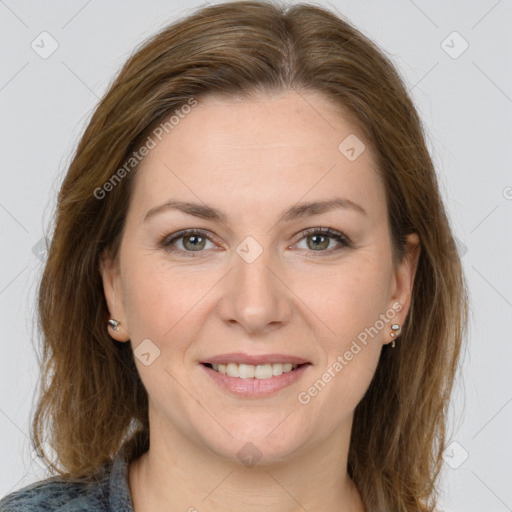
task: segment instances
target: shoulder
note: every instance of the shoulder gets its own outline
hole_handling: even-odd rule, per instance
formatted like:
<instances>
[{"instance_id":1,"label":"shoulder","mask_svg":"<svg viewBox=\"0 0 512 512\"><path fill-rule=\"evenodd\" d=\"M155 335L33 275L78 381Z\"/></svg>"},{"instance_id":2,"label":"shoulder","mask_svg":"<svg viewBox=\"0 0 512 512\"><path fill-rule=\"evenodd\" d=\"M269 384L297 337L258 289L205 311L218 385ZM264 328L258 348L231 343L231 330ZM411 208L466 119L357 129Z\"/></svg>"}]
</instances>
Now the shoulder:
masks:
<instances>
[{"instance_id":1,"label":"shoulder","mask_svg":"<svg viewBox=\"0 0 512 512\"><path fill-rule=\"evenodd\" d=\"M112 461L108 462L88 481L70 481L58 476L51 477L24 487L9 494L0 500L0 512L112 512L133 512L133 505L130 492L128 479L129 453L123 447Z\"/></svg>"},{"instance_id":2,"label":"shoulder","mask_svg":"<svg viewBox=\"0 0 512 512\"><path fill-rule=\"evenodd\" d=\"M108 510L108 499L102 482L91 484L76 482L71 482L56 477L34 483L9 494L0 500L0 512L41 512L46 511L59 512L104 511Z\"/></svg>"}]
</instances>

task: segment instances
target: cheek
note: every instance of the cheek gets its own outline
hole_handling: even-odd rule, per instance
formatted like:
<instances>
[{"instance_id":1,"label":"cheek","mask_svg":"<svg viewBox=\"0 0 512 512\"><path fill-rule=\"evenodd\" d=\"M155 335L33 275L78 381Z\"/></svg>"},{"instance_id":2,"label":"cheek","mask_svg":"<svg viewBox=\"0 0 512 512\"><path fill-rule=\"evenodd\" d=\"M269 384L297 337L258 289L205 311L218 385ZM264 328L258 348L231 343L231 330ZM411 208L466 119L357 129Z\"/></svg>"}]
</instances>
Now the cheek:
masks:
<instances>
[{"instance_id":1,"label":"cheek","mask_svg":"<svg viewBox=\"0 0 512 512\"><path fill-rule=\"evenodd\" d=\"M389 274L385 266L369 255L366 259L362 258L356 263L338 269L328 276L316 281L315 288L308 286L302 288L302 294L309 297L307 304L325 327L322 346L324 357L316 377L322 381L318 387L322 389L323 383L330 388L323 399L326 406L340 408L341 403L346 413L354 408L363 396L370 383L378 363L382 347L382 342L392 321L392 316L387 311Z\"/></svg>"},{"instance_id":2,"label":"cheek","mask_svg":"<svg viewBox=\"0 0 512 512\"><path fill-rule=\"evenodd\" d=\"M369 253L363 257L359 256L328 273L317 273L314 278L302 281L298 293L316 316L327 328L326 332L328 336L337 340L337 348L344 351L343 347L360 333L372 327L385 311L387 307L390 275L387 267L378 261Z\"/></svg>"},{"instance_id":3,"label":"cheek","mask_svg":"<svg viewBox=\"0 0 512 512\"><path fill-rule=\"evenodd\" d=\"M214 285L218 278L206 272L189 268L180 269L165 261L159 261L159 259L139 256L126 262L124 295L126 308L126 313L134 345L146 338L150 338L161 348L169 346L171 339L175 348L181 338L185 342L187 337L176 336L184 330L188 332L188 338L193 338L193 327L199 324L195 321L191 321L201 308L201 304L205 295Z\"/></svg>"},{"instance_id":4,"label":"cheek","mask_svg":"<svg viewBox=\"0 0 512 512\"><path fill-rule=\"evenodd\" d=\"M125 297L127 298L126 313L129 325L131 343L138 372L150 397L157 409L165 410L170 402L185 410L187 396L182 395L182 388L175 382L185 382L190 368L187 361L188 351L201 325L200 315L204 313L201 308L202 303L201 299L212 285L205 287L205 281L210 281L206 276L189 272L185 275L168 265L153 261L148 258L146 262L126 268L129 278L126 283ZM174 418L177 423L185 420ZM146 352L151 355L144 359Z\"/></svg>"}]
</instances>

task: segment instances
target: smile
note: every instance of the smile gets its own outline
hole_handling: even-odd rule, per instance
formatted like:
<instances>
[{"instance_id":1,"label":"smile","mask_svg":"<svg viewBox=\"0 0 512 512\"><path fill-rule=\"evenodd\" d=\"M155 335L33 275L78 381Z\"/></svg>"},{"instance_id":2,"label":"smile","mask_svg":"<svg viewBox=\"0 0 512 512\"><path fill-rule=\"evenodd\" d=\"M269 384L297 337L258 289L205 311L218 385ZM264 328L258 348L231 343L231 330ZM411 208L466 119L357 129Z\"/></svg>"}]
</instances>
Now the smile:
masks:
<instances>
[{"instance_id":1,"label":"smile","mask_svg":"<svg viewBox=\"0 0 512 512\"><path fill-rule=\"evenodd\" d=\"M290 372L298 368L299 364L285 363L286 364L279 363L255 365L245 364L230 363L226 364L208 364L212 369L224 375L242 379L252 379L254 378L262 380L270 379L277 376Z\"/></svg>"},{"instance_id":2,"label":"smile","mask_svg":"<svg viewBox=\"0 0 512 512\"><path fill-rule=\"evenodd\" d=\"M301 379L304 374L311 365L310 363L297 364L287 363L271 363L257 365L230 363L226 364L218 363L203 363L198 366L203 369L218 389L241 398L263 398L290 386Z\"/></svg>"}]
</instances>

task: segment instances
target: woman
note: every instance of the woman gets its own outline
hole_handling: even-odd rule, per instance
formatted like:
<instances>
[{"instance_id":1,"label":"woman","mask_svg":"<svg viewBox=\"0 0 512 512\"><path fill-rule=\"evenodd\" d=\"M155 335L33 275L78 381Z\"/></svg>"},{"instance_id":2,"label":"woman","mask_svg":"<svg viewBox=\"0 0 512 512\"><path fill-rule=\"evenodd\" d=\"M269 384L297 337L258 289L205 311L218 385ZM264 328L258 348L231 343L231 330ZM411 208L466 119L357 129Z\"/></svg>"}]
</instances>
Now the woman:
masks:
<instances>
[{"instance_id":1,"label":"woman","mask_svg":"<svg viewBox=\"0 0 512 512\"><path fill-rule=\"evenodd\" d=\"M97 108L81 140L60 191L54 231L39 294L40 325L45 338L42 388L32 430L34 444L57 475L10 494L0 504L1 511L30 510L185 510L434 511L448 405L466 324L467 295L460 263L417 113L396 70L383 54L355 28L327 10L304 4L285 8L269 2L233 2L204 8L155 35L130 58Z\"/></svg>"}]
</instances>

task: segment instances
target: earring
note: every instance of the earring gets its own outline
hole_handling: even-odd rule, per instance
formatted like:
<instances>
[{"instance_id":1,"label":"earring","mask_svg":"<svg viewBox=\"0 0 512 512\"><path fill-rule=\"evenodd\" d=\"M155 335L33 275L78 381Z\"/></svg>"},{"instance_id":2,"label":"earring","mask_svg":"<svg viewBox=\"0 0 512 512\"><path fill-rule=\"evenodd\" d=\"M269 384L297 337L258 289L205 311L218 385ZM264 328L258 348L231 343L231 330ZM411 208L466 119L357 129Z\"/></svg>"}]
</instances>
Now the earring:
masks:
<instances>
[{"instance_id":1,"label":"earring","mask_svg":"<svg viewBox=\"0 0 512 512\"><path fill-rule=\"evenodd\" d=\"M108 322L109 326L115 331L117 331L120 323L119 321L113 319L109 319Z\"/></svg>"},{"instance_id":2,"label":"earring","mask_svg":"<svg viewBox=\"0 0 512 512\"><path fill-rule=\"evenodd\" d=\"M401 327L400 324L392 324L391 327L392 331L390 334L391 337L394 338L399 335ZM395 348L396 344L395 343L395 339L393 339L391 344L392 348Z\"/></svg>"}]
</instances>

